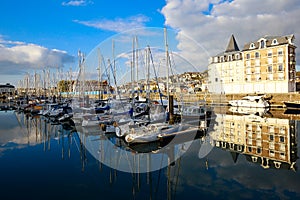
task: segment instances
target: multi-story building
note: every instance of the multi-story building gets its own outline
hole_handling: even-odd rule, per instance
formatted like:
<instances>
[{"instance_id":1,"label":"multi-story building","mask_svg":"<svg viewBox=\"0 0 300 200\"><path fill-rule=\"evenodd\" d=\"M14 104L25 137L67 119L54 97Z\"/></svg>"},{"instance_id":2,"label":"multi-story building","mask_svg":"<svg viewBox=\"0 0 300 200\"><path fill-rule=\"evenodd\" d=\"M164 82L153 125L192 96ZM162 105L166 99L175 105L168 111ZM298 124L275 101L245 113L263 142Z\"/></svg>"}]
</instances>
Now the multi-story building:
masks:
<instances>
[{"instance_id":1,"label":"multi-story building","mask_svg":"<svg viewBox=\"0 0 300 200\"><path fill-rule=\"evenodd\" d=\"M241 93L287 93L296 91L296 81L295 77L296 73L295 51L296 47L293 42L294 38L294 35L279 36L266 36L261 38L256 41L245 44L243 50L240 51L233 35L232 35L225 51L211 58L209 66L208 65L209 80L208 84L210 93L224 93L228 94Z\"/></svg>"},{"instance_id":2,"label":"multi-story building","mask_svg":"<svg viewBox=\"0 0 300 200\"><path fill-rule=\"evenodd\" d=\"M15 86L12 85L8 83L4 85L0 85L0 96L13 96L15 93Z\"/></svg>"},{"instance_id":3,"label":"multi-story building","mask_svg":"<svg viewBox=\"0 0 300 200\"><path fill-rule=\"evenodd\" d=\"M241 90L243 86L244 79L242 53L239 48L233 35L232 35L226 48L225 52L220 53L212 58L208 67L208 91L215 93L236 93L233 91Z\"/></svg>"}]
</instances>

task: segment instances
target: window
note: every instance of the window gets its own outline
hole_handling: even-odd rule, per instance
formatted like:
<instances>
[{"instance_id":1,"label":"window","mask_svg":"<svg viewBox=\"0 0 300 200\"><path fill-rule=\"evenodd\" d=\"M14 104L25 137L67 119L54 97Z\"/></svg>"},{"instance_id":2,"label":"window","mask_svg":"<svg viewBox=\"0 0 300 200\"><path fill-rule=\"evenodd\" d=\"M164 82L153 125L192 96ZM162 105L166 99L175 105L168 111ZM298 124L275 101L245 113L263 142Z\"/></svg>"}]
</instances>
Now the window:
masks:
<instances>
[{"instance_id":1,"label":"window","mask_svg":"<svg viewBox=\"0 0 300 200\"><path fill-rule=\"evenodd\" d=\"M269 51L267 55L268 57L272 57L272 51Z\"/></svg>"},{"instance_id":2,"label":"window","mask_svg":"<svg viewBox=\"0 0 300 200\"><path fill-rule=\"evenodd\" d=\"M273 39L272 41L272 45L274 45L278 44L278 43L277 39Z\"/></svg>"},{"instance_id":3,"label":"window","mask_svg":"<svg viewBox=\"0 0 300 200\"><path fill-rule=\"evenodd\" d=\"M215 82L218 82L218 78L215 78Z\"/></svg>"},{"instance_id":4,"label":"window","mask_svg":"<svg viewBox=\"0 0 300 200\"><path fill-rule=\"evenodd\" d=\"M272 71L272 65L269 65L268 68L268 72L271 73Z\"/></svg>"},{"instance_id":5,"label":"window","mask_svg":"<svg viewBox=\"0 0 300 200\"><path fill-rule=\"evenodd\" d=\"M283 56L283 50L282 49L278 49L278 56Z\"/></svg>"},{"instance_id":6,"label":"window","mask_svg":"<svg viewBox=\"0 0 300 200\"><path fill-rule=\"evenodd\" d=\"M284 142L284 136L280 136L280 142Z\"/></svg>"},{"instance_id":7,"label":"window","mask_svg":"<svg viewBox=\"0 0 300 200\"><path fill-rule=\"evenodd\" d=\"M278 71L281 72L283 71L283 66L284 65L280 64L278 66Z\"/></svg>"},{"instance_id":8,"label":"window","mask_svg":"<svg viewBox=\"0 0 300 200\"><path fill-rule=\"evenodd\" d=\"M250 53L246 54L246 59L250 59L250 54L248 54Z\"/></svg>"},{"instance_id":9,"label":"window","mask_svg":"<svg viewBox=\"0 0 300 200\"><path fill-rule=\"evenodd\" d=\"M270 135L269 139L270 137L270 141L274 141L274 135Z\"/></svg>"},{"instance_id":10,"label":"window","mask_svg":"<svg viewBox=\"0 0 300 200\"><path fill-rule=\"evenodd\" d=\"M251 152L252 152L252 147L248 147L248 151Z\"/></svg>"},{"instance_id":11,"label":"window","mask_svg":"<svg viewBox=\"0 0 300 200\"><path fill-rule=\"evenodd\" d=\"M256 81L261 81L261 79L260 75L257 75L256 77Z\"/></svg>"},{"instance_id":12,"label":"window","mask_svg":"<svg viewBox=\"0 0 300 200\"><path fill-rule=\"evenodd\" d=\"M259 52L255 52L255 58L259 58L260 54L259 56Z\"/></svg>"},{"instance_id":13,"label":"window","mask_svg":"<svg viewBox=\"0 0 300 200\"><path fill-rule=\"evenodd\" d=\"M250 45L250 49L256 48L255 47L254 43L251 43Z\"/></svg>"},{"instance_id":14,"label":"window","mask_svg":"<svg viewBox=\"0 0 300 200\"><path fill-rule=\"evenodd\" d=\"M239 58L239 54L236 54L235 57L238 61Z\"/></svg>"},{"instance_id":15,"label":"window","mask_svg":"<svg viewBox=\"0 0 300 200\"><path fill-rule=\"evenodd\" d=\"M257 153L260 154L261 152L261 148L257 148Z\"/></svg>"},{"instance_id":16,"label":"window","mask_svg":"<svg viewBox=\"0 0 300 200\"><path fill-rule=\"evenodd\" d=\"M266 41L262 40L260 42L260 48L265 48L265 42Z\"/></svg>"}]
</instances>

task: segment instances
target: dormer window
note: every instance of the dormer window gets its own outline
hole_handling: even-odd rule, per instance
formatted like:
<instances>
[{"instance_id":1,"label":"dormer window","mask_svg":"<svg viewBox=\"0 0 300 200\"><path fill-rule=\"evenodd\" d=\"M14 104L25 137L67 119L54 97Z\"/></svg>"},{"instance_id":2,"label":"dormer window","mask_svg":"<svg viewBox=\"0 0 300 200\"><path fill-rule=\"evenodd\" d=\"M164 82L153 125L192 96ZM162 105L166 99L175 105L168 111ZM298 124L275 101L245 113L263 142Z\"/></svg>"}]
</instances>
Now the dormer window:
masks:
<instances>
[{"instance_id":1,"label":"dormer window","mask_svg":"<svg viewBox=\"0 0 300 200\"><path fill-rule=\"evenodd\" d=\"M277 45L278 43L277 39L273 39L272 41L272 45Z\"/></svg>"},{"instance_id":2,"label":"dormer window","mask_svg":"<svg viewBox=\"0 0 300 200\"><path fill-rule=\"evenodd\" d=\"M250 44L250 49L254 49L255 48L255 44L253 43Z\"/></svg>"},{"instance_id":3,"label":"dormer window","mask_svg":"<svg viewBox=\"0 0 300 200\"><path fill-rule=\"evenodd\" d=\"M260 43L260 48L265 48L265 40L261 40Z\"/></svg>"}]
</instances>

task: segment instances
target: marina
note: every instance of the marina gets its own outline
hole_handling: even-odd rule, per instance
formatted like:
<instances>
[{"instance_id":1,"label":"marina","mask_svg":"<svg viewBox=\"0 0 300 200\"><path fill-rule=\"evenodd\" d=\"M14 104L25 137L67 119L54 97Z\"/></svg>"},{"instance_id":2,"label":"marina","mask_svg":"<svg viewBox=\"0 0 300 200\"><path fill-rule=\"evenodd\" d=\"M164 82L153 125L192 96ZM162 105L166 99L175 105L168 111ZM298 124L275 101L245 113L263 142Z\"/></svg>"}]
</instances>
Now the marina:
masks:
<instances>
[{"instance_id":1,"label":"marina","mask_svg":"<svg viewBox=\"0 0 300 200\"><path fill-rule=\"evenodd\" d=\"M127 199L183 199L190 198L229 199L252 198L265 199L286 199L299 198L300 192L297 186L300 175L298 168L299 156L299 120L290 119L290 115L284 114L286 109L269 110L260 114L231 112L230 107L213 107L215 119L209 119L210 123L206 132L199 132L195 135L183 134L170 142L166 140L136 145L128 145L124 139L118 137L113 133L105 133L99 129L81 128L65 123L54 122L42 115L33 115L12 110L0 111L1 171L1 195L7 199L18 199L22 198L39 199L49 199L58 198L73 199L93 199L97 198L116 199L121 196Z\"/></svg>"},{"instance_id":2,"label":"marina","mask_svg":"<svg viewBox=\"0 0 300 200\"><path fill-rule=\"evenodd\" d=\"M82 52L78 52L78 70L76 79L67 77L53 84L46 83L46 72L43 80L35 73L33 82L28 74L24 78L23 87L15 88L8 84L2 86L10 90L3 93L1 104L1 149L3 164L1 166L3 195L8 198L53 199L58 194L65 199L118 199L122 197L126 199L194 199L200 197L206 199L291 199L300 197L300 191L296 185L300 177L298 168L299 160L299 149L300 113L285 104L298 97L299 93L295 90L297 82L282 82L280 87L293 91L279 92L278 87L273 88L274 93L256 92L257 84L245 80L239 89L247 88L248 93L226 93L233 88L234 80L226 84L206 84L208 73L197 73L169 74L173 69L171 57L169 53L166 32L164 28L164 37L165 47L164 54L153 54L149 45L145 48L142 55L136 49L137 37L133 37L133 42L130 52L130 70L123 74L113 61L101 62L98 49L94 50L86 59ZM232 36L224 55L233 54L241 55ZM223 67L224 57L220 53L209 66L215 69ZM153 59L165 61L163 74L158 74ZM258 89L264 89L273 81L268 78ZM94 69L93 61L98 61L99 75ZM138 56L145 56L145 62L139 63ZM201 85L200 92L190 87L192 86ZM219 75L215 72L213 82L219 80ZM12 187L19 192L9 192ZM244 61L238 56L237 63ZM220 74L221 79L229 75ZM207 90L207 86L213 86L212 90Z\"/></svg>"},{"instance_id":3,"label":"marina","mask_svg":"<svg viewBox=\"0 0 300 200\"><path fill-rule=\"evenodd\" d=\"M107 1L77 0L43 1L30 0L28 1L1 1L0 45L0 199L17 200L23 199L36 200L91 200L97 199L122 200L140 200L249 199L265 200L300 199L300 174L299 169L300 135L300 96L299 33L300 0L276 1L257 1L249 0L195 1L162 0L150 1Z\"/></svg>"}]
</instances>

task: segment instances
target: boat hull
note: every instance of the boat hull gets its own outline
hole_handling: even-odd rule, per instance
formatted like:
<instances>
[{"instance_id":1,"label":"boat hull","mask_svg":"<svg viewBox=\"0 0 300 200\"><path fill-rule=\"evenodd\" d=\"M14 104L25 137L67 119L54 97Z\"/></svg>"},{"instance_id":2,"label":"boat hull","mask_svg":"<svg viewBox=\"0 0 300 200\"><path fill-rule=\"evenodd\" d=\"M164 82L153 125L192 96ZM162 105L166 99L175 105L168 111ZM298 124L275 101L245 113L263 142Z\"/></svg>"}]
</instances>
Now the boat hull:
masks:
<instances>
[{"instance_id":1,"label":"boat hull","mask_svg":"<svg viewBox=\"0 0 300 200\"><path fill-rule=\"evenodd\" d=\"M286 108L291 109L299 109L300 111L300 102L284 102L284 103L286 107Z\"/></svg>"}]
</instances>

